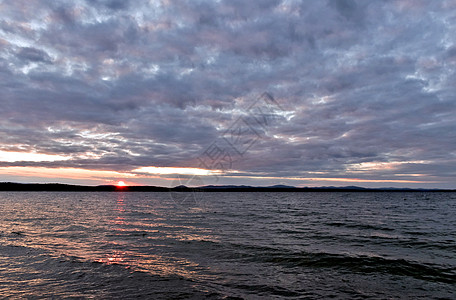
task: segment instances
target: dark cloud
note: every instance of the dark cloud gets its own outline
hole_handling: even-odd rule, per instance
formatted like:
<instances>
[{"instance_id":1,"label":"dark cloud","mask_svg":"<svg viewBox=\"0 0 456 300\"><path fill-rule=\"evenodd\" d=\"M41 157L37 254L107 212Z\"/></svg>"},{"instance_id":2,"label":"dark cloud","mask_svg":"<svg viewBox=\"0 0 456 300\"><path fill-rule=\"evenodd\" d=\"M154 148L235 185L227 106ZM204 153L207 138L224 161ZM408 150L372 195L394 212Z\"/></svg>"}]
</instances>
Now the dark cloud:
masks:
<instances>
[{"instance_id":1,"label":"dark cloud","mask_svg":"<svg viewBox=\"0 0 456 300\"><path fill-rule=\"evenodd\" d=\"M352 0L334 0L330 2L336 9L339 13L342 16L348 21L352 22L357 25L363 25L365 20L365 16L364 7L368 5L368 2L364 2Z\"/></svg>"},{"instance_id":2,"label":"dark cloud","mask_svg":"<svg viewBox=\"0 0 456 300\"><path fill-rule=\"evenodd\" d=\"M16 55L18 59L27 61L36 62L42 62L47 63L51 61L50 57L45 51L30 47L22 47Z\"/></svg>"},{"instance_id":3,"label":"dark cloud","mask_svg":"<svg viewBox=\"0 0 456 300\"><path fill-rule=\"evenodd\" d=\"M121 0L108 0L106 1L95 1L95 3L100 3L110 9L115 10L125 9L128 8L129 4L129 1ZM90 5L91 3L89 2L88 4Z\"/></svg>"},{"instance_id":4,"label":"dark cloud","mask_svg":"<svg viewBox=\"0 0 456 300\"><path fill-rule=\"evenodd\" d=\"M3 5L0 26L0 151L25 151L68 156L69 160L53 162L3 162L2 165L91 168L95 169L129 171L142 166L198 166L197 158L214 141L223 142L222 135L239 117L243 117L249 104L265 91L272 93L285 111L268 129L255 127L261 137L233 166L240 178L252 175L267 177L343 177L367 179L434 181L436 186L450 186L454 180L456 133L455 71L456 57L454 15L451 1L371 1L339 0L317 1L123 1L111 0L89 1L78 0L70 3L16 1ZM225 177L226 182L233 182L233 178Z\"/></svg>"}]
</instances>

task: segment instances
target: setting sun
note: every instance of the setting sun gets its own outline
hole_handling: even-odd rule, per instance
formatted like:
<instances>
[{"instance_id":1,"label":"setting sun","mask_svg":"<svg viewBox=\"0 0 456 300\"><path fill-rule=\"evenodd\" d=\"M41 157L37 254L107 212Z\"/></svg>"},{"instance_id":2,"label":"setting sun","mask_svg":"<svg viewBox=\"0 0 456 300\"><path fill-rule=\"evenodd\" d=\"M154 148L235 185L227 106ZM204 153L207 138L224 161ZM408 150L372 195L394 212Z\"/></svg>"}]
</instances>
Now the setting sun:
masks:
<instances>
[{"instance_id":1,"label":"setting sun","mask_svg":"<svg viewBox=\"0 0 456 300\"><path fill-rule=\"evenodd\" d=\"M116 185L119 187L124 187L128 185L123 181L118 181L118 183Z\"/></svg>"}]
</instances>

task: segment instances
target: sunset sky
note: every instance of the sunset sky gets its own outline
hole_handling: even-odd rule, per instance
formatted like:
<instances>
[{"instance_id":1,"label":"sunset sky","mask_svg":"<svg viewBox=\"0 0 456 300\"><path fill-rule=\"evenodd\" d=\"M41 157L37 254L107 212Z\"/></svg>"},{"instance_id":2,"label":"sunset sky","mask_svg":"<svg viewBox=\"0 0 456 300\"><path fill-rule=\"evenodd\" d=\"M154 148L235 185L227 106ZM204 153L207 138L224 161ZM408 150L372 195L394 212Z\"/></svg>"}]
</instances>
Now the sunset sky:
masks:
<instances>
[{"instance_id":1,"label":"sunset sky","mask_svg":"<svg viewBox=\"0 0 456 300\"><path fill-rule=\"evenodd\" d=\"M306 1L283 0L245 1L173 1L119 0L77 1L0 0L0 182L52 182L93 185L123 182L130 185L229 184L263 185L398 187L456 188L456 1L354 1L350 0Z\"/></svg>"}]
</instances>

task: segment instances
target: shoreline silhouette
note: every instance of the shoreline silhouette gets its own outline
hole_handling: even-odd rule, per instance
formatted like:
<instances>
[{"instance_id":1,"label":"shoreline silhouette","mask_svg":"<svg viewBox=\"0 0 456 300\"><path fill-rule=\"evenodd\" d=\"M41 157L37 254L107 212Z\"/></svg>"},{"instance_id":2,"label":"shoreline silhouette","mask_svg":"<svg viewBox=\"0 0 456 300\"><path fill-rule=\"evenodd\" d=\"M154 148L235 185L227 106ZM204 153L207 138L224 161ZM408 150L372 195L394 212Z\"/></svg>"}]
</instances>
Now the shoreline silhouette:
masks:
<instances>
[{"instance_id":1,"label":"shoreline silhouette","mask_svg":"<svg viewBox=\"0 0 456 300\"><path fill-rule=\"evenodd\" d=\"M260 186L226 185L216 186L212 185L196 187L179 186L175 187L147 186L127 186L105 185L91 186L75 185L56 183L24 183L4 182L0 184L0 192L3 191L58 192L456 192L456 189L440 189L418 188L394 188L390 187L380 188L367 188L355 186L337 187L300 187L276 185L277 186Z\"/></svg>"}]
</instances>

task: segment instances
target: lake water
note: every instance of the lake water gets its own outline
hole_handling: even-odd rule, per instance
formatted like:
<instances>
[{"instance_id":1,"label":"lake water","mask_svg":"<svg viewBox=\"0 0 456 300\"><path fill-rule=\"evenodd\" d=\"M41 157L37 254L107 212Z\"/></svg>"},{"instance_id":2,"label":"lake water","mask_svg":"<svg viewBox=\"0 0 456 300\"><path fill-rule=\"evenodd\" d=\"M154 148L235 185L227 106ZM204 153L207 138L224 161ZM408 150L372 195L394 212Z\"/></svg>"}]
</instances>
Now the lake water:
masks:
<instances>
[{"instance_id":1,"label":"lake water","mask_svg":"<svg viewBox=\"0 0 456 300\"><path fill-rule=\"evenodd\" d=\"M96 298L221 299L456 299L456 193L343 193L207 193L195 194L200 201L183 200L170 193L92 193L2 192L0 196L0 297L25 298L55 297Z\"/></svg>"}]
</instances>

